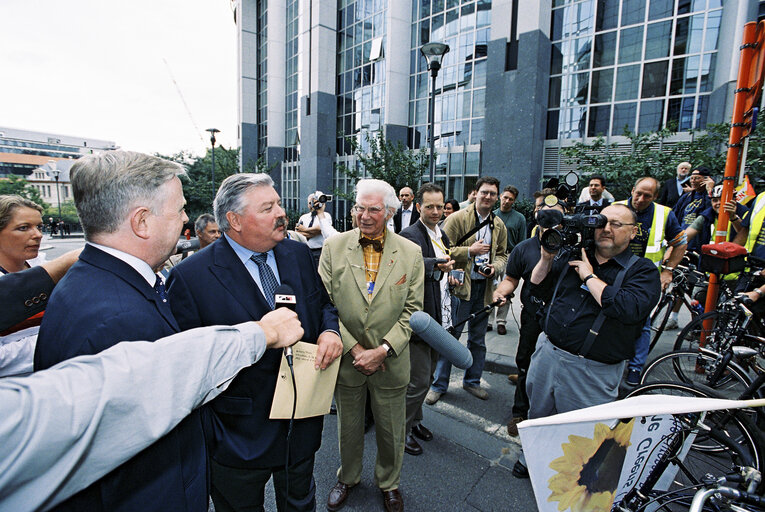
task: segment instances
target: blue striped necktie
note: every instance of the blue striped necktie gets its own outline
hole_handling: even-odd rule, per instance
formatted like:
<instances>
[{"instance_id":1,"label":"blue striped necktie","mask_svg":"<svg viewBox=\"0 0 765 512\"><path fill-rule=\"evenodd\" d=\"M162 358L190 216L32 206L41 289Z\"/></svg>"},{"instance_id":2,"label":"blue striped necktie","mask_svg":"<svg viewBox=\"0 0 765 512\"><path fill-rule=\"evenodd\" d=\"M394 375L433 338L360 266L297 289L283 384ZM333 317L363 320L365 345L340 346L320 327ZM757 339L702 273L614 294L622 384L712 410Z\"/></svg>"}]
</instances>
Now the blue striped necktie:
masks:
<instances>
[{"instance_id":1,"label":"blue striped necktie","mask_svg":"<svg viewBox=\"0 0 765 512\"><path fill-rule=\"evenodd\" d=\"M278 283L272 270L266 262L267 258L267 253L258 253L251 256L252 261L257 265L259 272L261 284L261 288L265 298L272 310L275 308L275 293Z\"/></svg>"}]
</instances>

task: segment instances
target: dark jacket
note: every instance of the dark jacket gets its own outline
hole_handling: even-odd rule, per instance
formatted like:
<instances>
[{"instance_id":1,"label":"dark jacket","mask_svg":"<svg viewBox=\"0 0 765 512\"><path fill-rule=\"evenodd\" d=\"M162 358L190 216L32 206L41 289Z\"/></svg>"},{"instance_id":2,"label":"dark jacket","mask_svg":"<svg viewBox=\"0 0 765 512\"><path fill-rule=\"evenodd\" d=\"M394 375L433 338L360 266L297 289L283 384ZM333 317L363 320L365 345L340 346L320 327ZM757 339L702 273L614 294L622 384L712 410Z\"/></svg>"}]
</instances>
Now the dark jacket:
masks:
<instances>
[{"instance_id":1,"label":"dark jacket","mask_svg":"<svg viewBox=\"0 0 765 512\"><path fill-rule=\"evenodd\" d=\"M421 249L424 261L425 278L424 287L424 304L423 309L441 325L441 288L440 281L442 273L436 266L436 256L426 226L421 222L417 222L401 231L400 235L418 245ZM446 233L442 231L442 240L446 248L449 248L451 245Z\"/></svg>"},{"instance_id":2,"label":"dark jacket","mask_svg":"<svg viewBox=\"0 0 765 512\"><path fill-rule=\"evenodd\" d=\"M394 226L394 232L398 234L402 231L401 221L402 213L402 209L400 206L393 218ZM412 210L410 222L410 226L414 225L417 221L419 219L420 215L416 207L413 202L412 206Z\"/></svg>"},{"instance_id":3,"label":"dark jacket","mask_svg":"<svg viewBox=\"0 0 765 512\"><path fill-rule=\"evenodd\" d=\"M39 332L34 361L35 370L46 369L64 360L80 355L97 353L122 341L153 341L180 331L169 307L139 273L126 263L90 245L86 245L79 258L53 291ZM57 506L54 510L123 511L165 511L169 510L206 512L208 507L207 470L207 457L199 411L194 411L167 435L87 488Z\"/></svg>"},{"instance_id":4,"label":"dark jacket","mask_svg":"<svg viewBox=\"0 0 765 512\"><path fill-rule=\"evenodd\" d=\"M662 185L659 196L656 202L670 208L674 208L680 196L677 191L676 176L673 176L665 181Z\"/></svg>"},{"instance_id":5,"label":"dark jacket","mask_svg":"<svg viewBox=\"0 0 765 512\"><path fill-rule=\"evenodd\" d=\"M269 420L283 350L269 348L258 362L240 372L226 391L206 406L205 417L211 456L222 465L238 468L263 468L284 466L289 420ZM174 267L168 280L168 290L171 306L182 329L214 325L232 325L247 321L256 321L271 310L257 285L224 236L210 246L196 253ZM325 329L340 331L337 311L331 303L316 270L310 251L304 244L286 239L273 248L282 285L290 285L297 298L296 311L305 331L303 341L314 343ZM304 460L321 446L322 416L294 421L290 451L290 463Z\"/></svg>"},{"instance_id":6,"label":"dark jacket","mask_svg":"<svg viewBox=\"0 0 765 512\"><path fill-rule=\"evenodd\" d=\"M3 331L45 310L50 295L54 286L54 282L44 268L38 266L18 272L0 275L0 289L2 293L0 297L0 331Z\"/></svg>"}]
</instances>

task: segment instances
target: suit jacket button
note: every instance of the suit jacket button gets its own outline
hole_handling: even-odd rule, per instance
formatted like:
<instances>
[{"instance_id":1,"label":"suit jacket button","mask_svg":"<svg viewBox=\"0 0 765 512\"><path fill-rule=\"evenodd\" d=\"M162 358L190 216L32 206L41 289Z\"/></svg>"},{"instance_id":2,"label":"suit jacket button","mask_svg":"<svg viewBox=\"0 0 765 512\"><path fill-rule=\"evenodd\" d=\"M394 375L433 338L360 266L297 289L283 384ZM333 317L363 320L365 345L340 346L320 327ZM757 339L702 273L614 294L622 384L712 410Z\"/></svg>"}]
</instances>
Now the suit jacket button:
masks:
<instances>
[{"instance_id":1,"label":"suit jacket button","mask_svg":"<svg viewBox=\"0 0 765 512\"><path fill-rule=\"evenodd\" d=\"M29 299L24 302L25 306L30 307L34 304L33 303L31 299L30 301Z\"/></svg>"},{"instance_id":2,"label":"suit jacket button","mask_svg":"<svg viewBox=\"0 0 765 512\"><path fill-rule=\"evenodd\" d=\"M34 304L39 304L40 302L40 298L38 297L34 297L32 300Z\"/></svg>"},{"instance_id":3,"label":"suit jacket button","mask_svg":"<svg viewBox=\"0 0 765 512\"><path fill-rule=\"evenodd\" d=\"M42 300L46 300L48 297L46 293L42 292L39 296L40 299Z\"/></svg>"}]
</instances>

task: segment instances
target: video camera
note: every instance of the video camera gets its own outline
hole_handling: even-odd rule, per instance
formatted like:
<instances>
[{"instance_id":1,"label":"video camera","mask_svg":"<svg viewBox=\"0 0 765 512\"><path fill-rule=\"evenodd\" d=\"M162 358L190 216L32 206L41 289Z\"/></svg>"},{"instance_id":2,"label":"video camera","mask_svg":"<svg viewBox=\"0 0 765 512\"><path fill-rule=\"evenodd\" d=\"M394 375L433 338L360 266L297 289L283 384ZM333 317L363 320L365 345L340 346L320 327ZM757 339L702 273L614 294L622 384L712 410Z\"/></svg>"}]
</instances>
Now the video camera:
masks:
<instances>
[{"instance_id":1,"label":"video camera","mask_svg":"<svg viewBox=\"0 0 765 512\"><path fill-rule=\"evenodd\" d=\"M582 249L589 251L594 249L594 230L605 227L608 221L605 215L581 213L566 215L557 210L540 210L537 214L537 220L540 226L547 229L540 238L541 245L549 252L556 252L562 249L572 251ZM571 210L576 206L578 197L578 175L572 171L564 177L564 183L560 183L556 177L545 183L545 188L552 188L556 190L556 195L547 196L544 201L547 206L563 205L567 210Z\"/></svg>"},{"instance_id":2,"label":"video camera","mask_svg":"<svg viewBox=\"0 0 765 512\"><path fill-rule=\"evenodd\" d=\"M311 206L312 210L318 210L324 206L325 206L327 202L332 202L333 198L332 194L325 194L320 191L316 191L313 195L314 197Z\"/></svg>"}]
</instances>

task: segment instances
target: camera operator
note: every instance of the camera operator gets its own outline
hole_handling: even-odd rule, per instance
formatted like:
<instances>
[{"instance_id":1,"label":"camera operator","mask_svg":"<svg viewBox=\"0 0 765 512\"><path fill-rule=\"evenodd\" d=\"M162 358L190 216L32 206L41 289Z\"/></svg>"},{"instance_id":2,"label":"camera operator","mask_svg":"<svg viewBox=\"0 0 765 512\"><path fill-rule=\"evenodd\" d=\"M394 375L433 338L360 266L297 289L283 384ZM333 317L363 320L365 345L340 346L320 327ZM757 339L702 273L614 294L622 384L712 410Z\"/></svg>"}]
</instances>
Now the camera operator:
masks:
<instances>
[{"instance_id":1,"label":"camera operator","mask_svg":"<svg viewBox=\"0 0 765 512\"><path fill-rule=\"evenodd\" d=\"M541 248L541 257L531 274L532 295L543 297L552 291L552 298L543 308L540 320L543 331L532 356L527 379L527 390L530 401L529 418L537 418L609 402L616 399L625 363L634 354L634 345L651 310L657 304L660 294L660 280L654 264L648 259L635 256L629 249L630 242L636 235L636 215L624 205L610 205L601 212L608 222L604 228L595 229L595 253L589 257L583 249L571 261ZM553 279L545 280L549 274Z\"/></svg>"},{"instance_id":2,"label":"camera operator","mask_svg":"<svg viewBox=\"0 0 765 512\"><path fill-rule=\"evenodd\" d=\"M322 232L321 223L326 222L331 225L332 221L330 214L325 212L326 203L331 201L331 196L325 195L320 191L316 191L308 196L307 201L309 212L301 216L295 228L296 231L307 239L307 244L310 250L317 269L319 260L325 237Z\"/></svg>"},{"instance_id":3,"label":"camera operator","mask_svg":"<svg viewBox=\"0 0 765 512\"><path fill-rule=\"evenodd\" d=\"M535 349L537 339L541 331L536 317L539 301L532 300L529 281L532 272L539 260L541 247L540 237L551 225L545 221L545 211L556 210L565 214L565 206L553 195L548 195L549 202L542 201L546 197L539 197L541 206L535 209L535 220L541 223L536 235L518 244L511 253L506 269L506 275L493 294L493 301L502 300L502 305L507 304L507 297L512 295L518 286L520 279L524 280L520 298L522 306L520 324L518 346L515 360L518 371L511 419L507 425L508 433L512 436L518 436L518 424L528 417L529 404L526 392L526 378L531 356Z\"/></svg>"}]
</instances>

